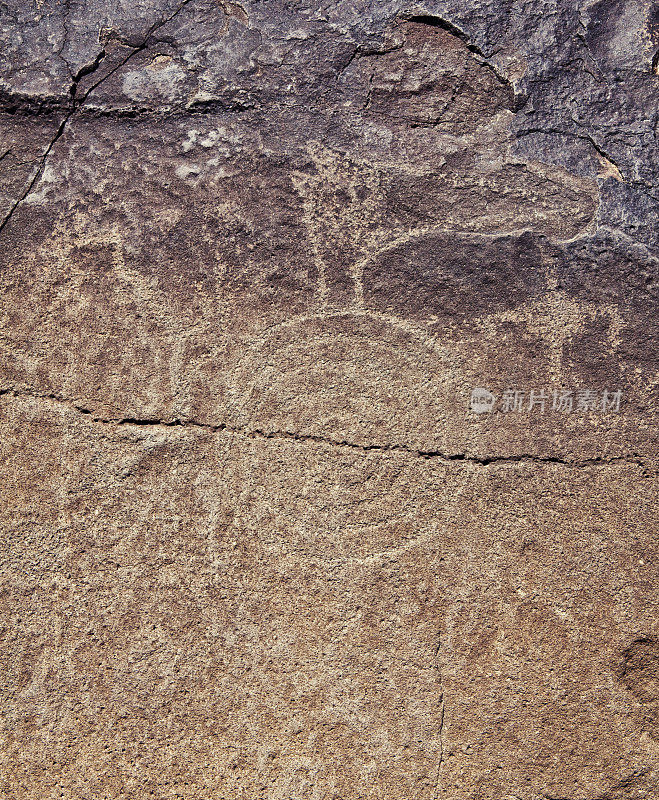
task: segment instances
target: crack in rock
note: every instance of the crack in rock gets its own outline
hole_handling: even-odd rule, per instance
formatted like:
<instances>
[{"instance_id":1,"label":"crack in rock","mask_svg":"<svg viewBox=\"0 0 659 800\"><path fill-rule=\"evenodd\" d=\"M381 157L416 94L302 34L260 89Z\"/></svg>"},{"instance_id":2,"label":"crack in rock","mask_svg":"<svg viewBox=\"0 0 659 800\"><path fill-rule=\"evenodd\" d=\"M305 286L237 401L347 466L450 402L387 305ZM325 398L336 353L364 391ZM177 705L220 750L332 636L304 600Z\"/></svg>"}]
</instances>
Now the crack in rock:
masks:
<instances>
[{"instance_id":1,"label":"crack in rock","mask_svg":"<svg viewBox=\"0 0 659 800\"><path fill-rule=\"evenodd\" d=\"M37 400L49 400L75 411L93 423L118 427L185 428L204 430L212 433L225 432L251 439L290 441L304 443L314 443L366 453L377 452L396 452L427 460L434 459L444 463L463 462L484 467L504 463L537 464L557 464L567 468L603 467L618 464L630 464L646 469L649 465L636 453L605 458L600 456L577 460L572 460L559 457L528 453L508 455L476 456L465 452L453 453L415 448L405 444L388 442L364 444L313 434L307 434L286 430L269 431L262 428L230 424L225 422L213 423L203 422L190 418L174 418L166 420L155 417L102 417L76 402L53 393L44 393L8 388L0 390L0 395Z\"/></svg>"},{"instance_id":2,"label":"crack in rock","mask_svg":"<svg viewBox=\"0 0 659 800\"><path fill-rule=\"evenodd\" d=\"M444 762L444 729L446 704L442 673L439 660L439 654L441 647L441 636L440 634L434 654L434 658L435 666L438 672L440 691L439 701L440 705L439 731L438 733L439 745L438 762L436 775L432 795L432 800L439 800L439 790L442 767Z\"/></svg>"},{"instance_id":3,"label":"crack in rock","mask_svg":"<svg viewBox=\"0 0 659 800\"><path fill-rule=\"evenodd\" d=\"M87 89L78 101L77 97L78 87L82 78L97 71L107 54L104 47L92 62L82 66L74 76L69 92L71 98L68 110L38 161L34 174L24 190L11 206L0 223L0 234L12 217L17 209L27 197L43 174L49 154L66 129L70 121L95 89L120 69L134 56L146 49L154 33L159 29L173 20L191 0L184 0L168 18L156 23L150 28L142 42L133 48L130 53L106 74Z\"/></svg>"},{"instance_id":4,"label":"crack in rock","mask_svg":"<svg viewBox=\"0 0 659 800\"><path fill-rule=\"evenodd\" d=\"M619 182L624 182L625 178L619 166L616 162L593 138L590 134L580 134L570 131L553 128L539 128L538 127L524 129L517 132L517 138L522 138L526 136L539 133L560 135L585 141L589 143L600 157L604 160L611 169L613 175Z\"/></svg>"},{"instance_id":5,"label":"crack in rock","mask_svg":"<svg viewBox=\"0 0 659 800\"><path fill-rule=\"evenodd\" d=\"M470 52L479 58L476 59L480 65L488 68L500 83L513 91L515 103L515 110L520 110L524 98L516 92L511 82L503 75L498 70L488 59L480 48L472 42L468 34L449 20L444 18L429 14L411 14L400 17L407 22L416 23L438 28L446 32L462 41Z\"/></svg>"}]
</instances>

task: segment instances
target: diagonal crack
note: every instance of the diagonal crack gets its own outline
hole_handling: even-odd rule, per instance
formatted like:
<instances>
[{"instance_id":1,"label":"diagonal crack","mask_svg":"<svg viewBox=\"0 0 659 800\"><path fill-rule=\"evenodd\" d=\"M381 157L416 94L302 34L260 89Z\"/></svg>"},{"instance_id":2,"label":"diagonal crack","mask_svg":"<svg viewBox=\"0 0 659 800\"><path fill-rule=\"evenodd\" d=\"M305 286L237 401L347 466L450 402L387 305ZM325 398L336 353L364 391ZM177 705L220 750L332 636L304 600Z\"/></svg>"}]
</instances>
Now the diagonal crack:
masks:
<instances>
[{"instance_id":1,"label":"diagonal crack","mask_svg":"<svg viewBox=\"0 0 659 800\"><path fill-rule=\"evenodd\" d=\"M434 656L435 666L438 672L440 695L439 699L440 707L439 732L438 731L439 746L437 770L431 800L438 800L439 796L439 788L441 773L444 761L444 733L445 711L446 705L442 674L439 657L441 646L441 636L440 634Z\"/></svg>"},{"instance_id":2,"label":"diagonal crack","mask_svg":"<svg viewBox=\"0 0 659 800\"><path fill-rule=\"evenodd\" d=\"M251 439L271 440L321 444L365 453L376 452L386 453L393 452L404 453L417 458L434 459L442 463L463 462L475 465L486 466L507 463L542 464L556 464L569 468L603 467L618 464L628 464L641 467L645 471L649 465L636 453L605 458L600 456L578 460L565 459L561 457L527 453L497 456L479 456L466 453L447 453L442 451L419 449L406 444L388 442L363 444L316 434L307 434L286 430L267 431L262 428L243 425L232 425L226 422L214 423L203 422L189 418L175 418L164 420L154 417L101 417L79 403L56 394L10 388L0 389L0 396L7 396L50 401L75 411L93 423L118 427L187 428L207 431L211 433L225 432Z\"/></svg>"},{"instance_id":3,"label":"diagonal crack","mask_svg":"<svg viewBox=\"0 0 659 800\"><path fill-rule=\"evenodd\" d=\"M444 729L445 707L445 699L443 691L440 695L440 708L439 731L438 733L439 743L438 764L432 796L432 800L438 800L439 796L439 788L442 768L444 761Z\"/></svg>"},{"instance_id":4,"label":"diagonal crack","mask_svg":"<svg viewBox=\"0 0 659 800\"><path fill-rule=\"evenodd\" d=\"M595 140L590 134L586 133L582 134L558 128L548 128L535 127L519 130L516 135L518 139L530 135L539 133L560 135L577 139L588 142L596 152L611 168L615 176L619 181L624 182L625 178L619 166L614 160Z\"/></svg>"},{"instance_id":5,"label":"diagonal crack","mask_svg":"<svg viewBox=\"0 0 659 800\"><path fill-rule=\"evenodd\" d=\"M47 159L52 149L57 141L63 133L73 111L69 111L61 122L39 160L37 168L34 173L32 179L28 181L27 186L11 206L0 223L0 234L7 224L20 204L24 201L36 183L43 173Z\"/></svg>"},{"instance_id":6,"label":"diagonal crack","mask_svg":"<svg viewBox=\"0 0 659 800\"><path fill-rule=\"evenodd\" d=\"M107 54L105 48L100 51L93 62L80 68L73 78L72 84L69 91L70 95L70 101L69 108L44 151L39 159L37 167L32 177L24 190L11 206L0 223L0 234L8 223L17 209L24 201L43 174L47 160L53 148L64 132L73 116L78 112L89 96L96 88L120 69L133 57L147 48L151 38L156 31L173 20L191 0L184 0L173 13L166 18L152 25L141 43L133 48L119 63L86 90L78 100L77 96L79 84L82 78L97 71Z\"/></svg>"},{"instance_id":7,"label":"diagonal crack","mask_svg":"<svg viewBox=\"0 0 659 800\"><path fill-rule=\"evenodd\" d=\"M24 190L12 205L0 224L0 234L18 207L26 198L42 175L44 171L48 157L54 146L63 133L69 121L87 97L91 89L87 91L80 102L76 103L78 86L83 77L96 71L99 67L106 55L104 48L91 63L82 67L73 78L73 82L70 88L70 105L69 109L59 125L39 160L37 168Z\"/></svg>"},{"instance_id":8,"label":"diagonal crack","mask_svg":"<svg viewBox=\"0 0 659 800\"><path fill-rule=\"evenodd\" d=\"M448 19L430 14L404 14L400 17L408 22L412 22L438 28L445 31L460 40L473 55L481 66L489 70L499 83L511 90L514 100L514 110L520 110L525 101L524 97L517 94L513 85L491 62L477 45L473 43L469 35L463 30Z\"/></svg>"}]
</instances>

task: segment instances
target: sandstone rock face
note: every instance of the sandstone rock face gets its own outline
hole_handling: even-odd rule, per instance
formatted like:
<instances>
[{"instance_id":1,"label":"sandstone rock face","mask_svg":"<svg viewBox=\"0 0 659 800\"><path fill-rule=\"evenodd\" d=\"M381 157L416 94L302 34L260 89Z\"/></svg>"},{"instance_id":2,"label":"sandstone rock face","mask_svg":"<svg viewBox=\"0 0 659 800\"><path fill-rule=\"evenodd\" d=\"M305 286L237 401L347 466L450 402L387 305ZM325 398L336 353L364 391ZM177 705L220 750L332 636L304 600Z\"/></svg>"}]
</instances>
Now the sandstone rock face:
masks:
<instances>
[{"instance_id":1,"label":"sandstone rock face","mask_svg":"<svg viewBox=\"0 0 659 800\"><path fill-rule=\"evenodd\" d=\"M0 5L0 262L0 364L2 797L12 800L385 800L643 800L659 797L659 547L657 539L657 349L659 13L650 0L442 1L134 0L8 0Z\"/></svg>"}]
</instances>

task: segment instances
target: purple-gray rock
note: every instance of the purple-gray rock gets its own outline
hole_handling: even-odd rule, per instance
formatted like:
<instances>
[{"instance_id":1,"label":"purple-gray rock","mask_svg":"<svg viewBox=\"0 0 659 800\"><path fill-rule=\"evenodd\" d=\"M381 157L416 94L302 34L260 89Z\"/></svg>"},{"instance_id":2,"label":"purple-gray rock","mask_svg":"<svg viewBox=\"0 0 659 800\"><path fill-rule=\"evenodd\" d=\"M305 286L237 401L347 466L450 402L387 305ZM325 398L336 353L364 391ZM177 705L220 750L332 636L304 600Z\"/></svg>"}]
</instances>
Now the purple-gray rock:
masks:
<instances>
[{"instance_id":1,"label":"purple-gray rock","mask_svg":"<svg viewBox=\"0 0 659 800\"><path fill-rule=\"evenodd\" d=\"M181 0L12 0L0 4L0 343L2 763L1 794L11 800L181 798L185 800L648 800L659 797L659 555L657 543L657 348L659 11L641 0L404 3Z\"/></svg>"}]
</instances>

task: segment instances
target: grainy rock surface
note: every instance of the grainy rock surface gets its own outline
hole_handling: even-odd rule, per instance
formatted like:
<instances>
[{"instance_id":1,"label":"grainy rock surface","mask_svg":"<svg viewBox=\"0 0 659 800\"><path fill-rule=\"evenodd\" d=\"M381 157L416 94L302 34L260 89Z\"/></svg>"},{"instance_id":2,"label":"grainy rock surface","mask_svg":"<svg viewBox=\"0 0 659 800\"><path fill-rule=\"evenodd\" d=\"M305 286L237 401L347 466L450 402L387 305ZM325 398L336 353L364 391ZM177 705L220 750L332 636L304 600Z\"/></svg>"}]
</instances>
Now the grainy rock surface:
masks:
<instances>
[{"instance_id":1,"label":"grainy rock surface","mask_svg":"<svg viewBox=\"0 0 659 800\"><path fill-rule=\"evenodd\" d=\"M659 11L649 0L448 0L441 2L142 0L8 0L0 4L0 365L2 793L7 800L645 800L659 797L659 545L657 541L657 349ZM474 387L488 388L497 402L485 414L469 404Z\"/></svg>"}]
</instances>

